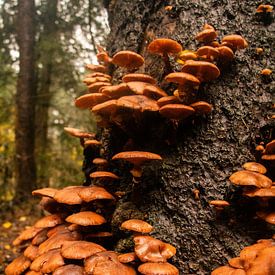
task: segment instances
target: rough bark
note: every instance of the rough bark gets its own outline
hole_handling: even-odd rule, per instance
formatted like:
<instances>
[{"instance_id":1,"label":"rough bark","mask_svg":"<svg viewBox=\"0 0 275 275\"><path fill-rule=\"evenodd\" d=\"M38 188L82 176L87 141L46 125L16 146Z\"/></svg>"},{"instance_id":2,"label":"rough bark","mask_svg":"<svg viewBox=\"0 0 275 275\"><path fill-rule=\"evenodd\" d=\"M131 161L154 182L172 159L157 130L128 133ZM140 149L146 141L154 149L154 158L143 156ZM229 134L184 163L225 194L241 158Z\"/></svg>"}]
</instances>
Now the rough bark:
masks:
<instances>
[{"instance_id":1,"label":"rough bark","mask_svg":"<svg viewBox=\"0 0 275 275\"><path fill-rule=\"evenodd\" d=\"M43 22L44 29L39 40L41 48L41 62L40 64L42 68L39 74L39 85L37 93L36 112L36 146L37 168L37 180L38 186L48 186L49 178L48 163L49 165L48 156L49 149L48 134L48 129L49 111L52 95L51 87L54 61L54 54L56 50L57 28L56 29L57 11L58 0L53 1L47 1L46 6L46 10L43 18Z\"/></svg>"},{"instance_id":2,"label":"rough bark","mask_svg":"<svg viewBox=\"0 0 275 275\"><path fill-rule=\"evenodd\" d=\"M18 0L18 19L17 34L20 56L20 69L17 82L16 103L16 126L15 130L16 136L16 181L17 185L16 190L16 199L19 199L29 195L36 185L36 174L34 153L35 135L34 137L35 115L35 89L34 54L35 30L34 17L35 19L34 1L30 0Z\"/></svg>"},{"instance_id":3,"label":"rough bark","mask_svg":"<svg viewBox=\"0 0 275 275\"><path fill-rule=\"evenodd\" d=\"M260 77L260 71L266 67L272 67L271 53L272 43L271 31L274 26L271 20L255 15L255 10L261 1L211 0L187 1L183 0L164 1L160 0L153 1L141 0L135 1L116 0L105 2L109 13L110 31L108 49L111 54L124 49L133 50L145 56L146 62L144 70L159 79L162 75L162 65L160 59L146 53L146 45L155 38L164 37L175 39L188 49L197 49L197 44L194 37L206 22L212 25L219 31L219 37L234 33L243 35L249 42L249 48L243 51L237 52L234 62L216 81L202 85L197 97L214 105L214 111L206 118L199 118L191 122L180 124L177 130L164 121L148 121L138 129L130 129L126 133L114 127L102 133L106 154L112 155L127 148L138 150L147 150L158 153L163 157L164 162L147 166L141 184L142 203L139 207L139 211L132 211L133 205L127 196L119 202L113 218L113 227L118 226L121 220L131 217L145 216L155 226L155 236L174 244L177 248L177 256L172 259L183 274L207 274L217 266L226 263L226 259L236 256L241 248L260 238L272 236L272 230L265 224L253 218L257 207L255 201L243 199L239 191L231 186L227 178L245 162L254 159L254 149L257 142L274 138L274 125L268 121L272 111L272 88L271 79ZM231 201L231 207L218 216L207 202L213 199L223 199ZM120 185L121 190L131 191L131 177L126 166L121 166L120 170L114 169L122 178ZM126 241L122 239L117 243L117 249L124 249ZM263 55L259 56L255 53L256 46L264 49ZM197 188L200 192L200 200L195 200L193 192ZM120 70L114 70L114 77L120 77ZM169 12L163 8L167 5L174 7Z\"/></svg>"}]
</instances>

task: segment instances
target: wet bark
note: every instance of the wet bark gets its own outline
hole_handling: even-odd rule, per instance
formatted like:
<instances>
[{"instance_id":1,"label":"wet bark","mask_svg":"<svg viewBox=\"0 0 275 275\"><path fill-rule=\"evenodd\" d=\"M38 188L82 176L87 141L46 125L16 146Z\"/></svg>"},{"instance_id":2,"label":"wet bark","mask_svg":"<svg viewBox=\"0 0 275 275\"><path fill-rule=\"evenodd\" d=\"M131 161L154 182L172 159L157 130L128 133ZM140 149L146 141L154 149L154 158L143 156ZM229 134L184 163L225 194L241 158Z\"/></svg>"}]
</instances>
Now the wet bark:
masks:
<instances>
[{"instance_id":1,"label":"wet bark","mask_svg":"<svg viewBox=\"0 0 275 275\"><path fill-rule=\"evenodd\" d=\"M18 3L18 17L17 34L20 56L20 69L17 82L16 103L16 124L15 128L16 138L16 194L15 199L19 199L30 196L31 191L36 187L36 174L34 153L35 135L34 137L35 117L35 84L34 59L35 29L34 19L35 15L34 6L34 1L30 0L20 0Z\"/></svg>"},{"instance_id":2,"label":"wet bark","mask_svg":"<svg viewBox=\"0 0 275 275\"><path fill-rule=\"evenodd\" d=\"M272 98L274 94L272 77L264 77L259 74L263 68L275 66L271 57L272 42L271 31L274 26L272 17L263 17L255 14L255 10L261 1L211 0L187 1L182 0L162 1L144 1L116 0L104 2L109 11L110 33L108 43L108 50L111 55L120 50L130 49L141 54L146 58L146 66L139 71L145 71L160 80L163 74L163 67L160 59L147 53L146 47L154 38L165 37L175 39L187 49L194 49L198 47L194 37L202 28L205 23L213 25L219 32L219 37L232 33L240 34L248 40L249 46L246 50L238 51L232 64L223 70L221 76L214 82L204 84L199 88L198 99L212 103L215 109L208 117L198 118L181 123L177 127L165 120L152 116L143 120L142 125L130 124L122 130L115 126L110 129L105 129L102 134L105 156L110 158L116 153L125 150L143 150L158 153L163 157L163 161L146 166L137 195L141 197L141 204L135 207L131 200L132 184L129 166L117 163L113 164L112 170L122 177L118 189L126 192L126 196L119 200L112 221L114 229L118 228L121 222L128 218L145 218L155 226L155 236L177 246L177 255L172 260L179 268L182 274L208 274L216 267L226 263L229 258L236 256L243 247L261 238L271 237L275 230L254 217L258 207L256 200L242 198L240 189L232 187L228 179L231 174L241 168L242 163L255 160L255 146L261 141L266 142L274 138L274 119L270 119L272 112ZM214 199L228 200L232 205L219 215L210 207L208 202ZM126 250L129 243L122 235L116 246L116 250ZM121 70L112 70L116 80L121 77ZM262 55L256 55L257 46L265 50ZM199 190L199 199L195 200L194 189ZM172 10L164 9L167 4L172 5ZM274 178L274 168L269 175ZM169 90L162 81L162 87Z\"/></svg>"}]
</instances>

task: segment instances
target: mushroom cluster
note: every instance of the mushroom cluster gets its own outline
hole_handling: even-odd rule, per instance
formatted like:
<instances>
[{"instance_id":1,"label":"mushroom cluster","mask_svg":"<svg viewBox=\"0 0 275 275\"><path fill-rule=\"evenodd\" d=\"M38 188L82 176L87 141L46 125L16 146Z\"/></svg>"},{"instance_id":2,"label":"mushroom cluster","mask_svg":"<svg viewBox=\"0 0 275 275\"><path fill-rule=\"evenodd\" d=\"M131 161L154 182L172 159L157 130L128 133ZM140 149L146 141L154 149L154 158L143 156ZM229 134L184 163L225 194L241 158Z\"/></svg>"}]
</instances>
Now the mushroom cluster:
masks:
<instances>
[{"instance_id":1,"label":"mushroom cluster","mask_svg":"<svg viewBox=\"0 0 275 275\"><path fill-rule=\"evenodd\" d=\"M263 174L267 173L267 169L261 164L256 162L248 162L243 165L244 170L238 171L232 174L229 179L232 184L243 187L243 195L250 198L257 198L260 204L261 210L256 213L258 217L273 225L275 224L275 213L274 209L270 209L270 201L274 200L275 196L275 186L271 179Z\"/></svg>"},{"instance_id":2,"label":"mushroom cluster","mask_svg":"<svg viewBox=\"0 0 275 275\"><path fill-rule=\"evenodd\" d=\"M266 164L268 166L274 167L275 165L275 140L272 140L264 146L264 144L257 146L256 150L261 153L261 158Z\"/></svg>"},{"instance_id":3,"label":"mushroom cluster","mask_svg":"<svg viewBox=\"0 0 275 275\"><path fill-rule=\"evenodd\" d=\"M248 45L245 39L239 35L228 35L223 37L220 44L217 40L217 33L213 27L207 24L201 32L196 35L196 38L199 42L205 44L195 52L187 50L183 51L182 45L172 39L164 38L159 38L152 41L148 46L147 50L149 53L161 56L165 66L164 70L165 74L164 81L178 86L174 91L164 91L153 77L144 73L134 72L144 65L144 58L135 52L126 50L118 52L111 58L103 48L99 47L98 62L102 65L87 65L86 68L93 72L86 76L83 82L88 86L88 93L79 97L75 101L75 105L80 108L89 109L96 115L98 125L102 127L108 127L114 124L124 129L133 124L138 125L142 122L140 121L153 115L163 117L172 120L180 121L196 115L200 115L209 114L212 109L212 105L204 101L197 101L197 91L201 83L211 81L219 77L220 71L234 59L234 52L238 49L243 49ZM110 64L120 67L125 73L122 78L122 82L114 84L111 83L111 77L107 73ZM172 56L174 60L183 65L180 72L173 72L173 67L170 62Z\"/></svg>"},{"instance_id":4,"label":"mushroom cluster","mask_svg":"<svg viewBox=\"0 0 275 275\"><path fill-rule=\"evenodd\" d=\"M115 197L103 187L93 186L70 186L62 189L44 188L33 191L33 195L42 197L40 204L43 209L49 213L23 232L13 241L13 245L20 247L22 254L10 263L5 270L5 275L26 274L52 274L56 275L67 274L88 274L101 275L114 274L131 275L135 275L137 270L142 274L155 275L163 274L178 275L178 269L166 261L177 253L175 248L171 245L144 234L150 233L154 228L143 220L128 220L122 223L121 229L134 231L134 252L119 254L111 250L114 240L110 224L105 217L111 217Z\"/></svg>"},{"instance_id":5,"label":"mushroom cluster","mask_svg":"<svg viewBox=\"0 0 275 275\"><path fill-rule=\"evenodd\" d=\"M212 272L211 275L256 275L254 274L261 275L274 274L275 266L275 234L272 239L262 239L257 241L257 243L242 249L238 257L233 258L228 261L228 265L219 267Z\"/></svg>"}]
</instances>

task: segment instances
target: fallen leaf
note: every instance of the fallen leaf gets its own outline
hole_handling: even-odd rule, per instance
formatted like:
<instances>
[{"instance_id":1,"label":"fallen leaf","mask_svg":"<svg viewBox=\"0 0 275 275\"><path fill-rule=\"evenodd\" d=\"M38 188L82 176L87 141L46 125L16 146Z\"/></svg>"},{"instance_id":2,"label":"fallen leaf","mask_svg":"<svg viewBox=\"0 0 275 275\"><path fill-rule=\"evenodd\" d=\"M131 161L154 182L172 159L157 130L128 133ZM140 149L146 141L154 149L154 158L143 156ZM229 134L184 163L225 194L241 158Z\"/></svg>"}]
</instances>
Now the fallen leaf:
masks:
<instances>
[{"instance_id":1,"label":"fallen leaf","mask_svg":"<svg viewBox=\"0 0 275 275\"><path fill-rule=\"evenodd\" d=\"M12 223L8 221L4 223L3 222L2 226L7 229L9 229L12 225Z\"/></svg>"}]
</instances>

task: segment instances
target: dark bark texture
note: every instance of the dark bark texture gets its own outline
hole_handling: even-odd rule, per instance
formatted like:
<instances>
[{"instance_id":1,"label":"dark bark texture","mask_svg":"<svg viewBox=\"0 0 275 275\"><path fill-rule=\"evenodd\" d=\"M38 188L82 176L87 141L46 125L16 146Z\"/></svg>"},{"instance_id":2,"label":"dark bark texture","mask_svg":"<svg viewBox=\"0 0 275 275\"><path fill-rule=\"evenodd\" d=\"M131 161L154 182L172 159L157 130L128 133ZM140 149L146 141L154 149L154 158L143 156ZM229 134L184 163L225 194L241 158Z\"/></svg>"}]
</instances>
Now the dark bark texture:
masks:
<instances>
[{"instance_id":1,"label":"dark bark texture","mask_svg":"<svg viewBox=\"0 0 275 275\"><path fill-rule=\"evenodd\" d=\"M121 220L131 217L145 217L155 226L155 236L169 242L177 247L177 255L172 260L179 268L182 274L208 274L216 267L226 263L227 259L236 256L243 247L254 242L260 238L270 237L274 231L264 223L254 218L257 205L255 201L244 199L237 188L233 188L228 179L231 174L241 168L241 164L255 159L254 152L255 145L260 141L268 141L274 134L274 123L270 122L272 110L272 97L274 91L270 77L264 78L259 74L263 68L275 66L271 54L274 25L272 18L266 18L256 15L255 10L262 1L212 0L184 1L185 0L158 1L136 0L115 0L110 2L105 1L109 13L110 31L108 46L110 54L127 49L135 51L143 55L146 60L144 71L160 79L164 70L160 58L147 54L146 47L154 38L165 37L175 39L187 49L196 49L198 45L193 37L202 29L205 22L212 25L219 31L219 37L229 34L240 34L248 40L249 46L246 50L238 51L235 59L231 66L222 71L221 75L216 81L202 85L197 97L214 105L214 111L206 118L198 118L193 121L180 124L177 129L163 121L146 120L141 130L128 128L128 133L114 128L103 132L103 138L106 150L110 156L125 149L146 150L158 153L165 159L160 163L146 166L139 191L142 201L138 211L134 211L132 203L128 201L128 196L121 200L113 217L113 225L117 226ZM231 207L218 216L207 202L214 199L224 199L230 201ZM131 177L124 166L119 170L114 169L122 178L120 185L121 190L131 190ZM259 46L265 51L259 57L254 50ZM200 199L196 200L193 193L194 188L200 191ZM117 243L117 249L123 250L124 239ZM117 70L113 71L115 78L119 78L121 73ZM172 5L172 11L165 10L166 5Z\"/></svg>"},{"instance_id":2,"label":"dark bark texture","mask_svg":"<svg viewBox=\"0 0 275 275\"><path fill-rule=\"evenodd\" d=\"M18 0L18 17L17 34L20 56L20 69L17 82L16 105L16 126L15 130L16 134L16 199L30 196L31 190L35 189L36 174L34 152L35 137L34 133L35 123L35 82L34 59L35 27L34 20L35 16L34 7L34 1L30 0Z\"/></svg>"}]
</instances>

